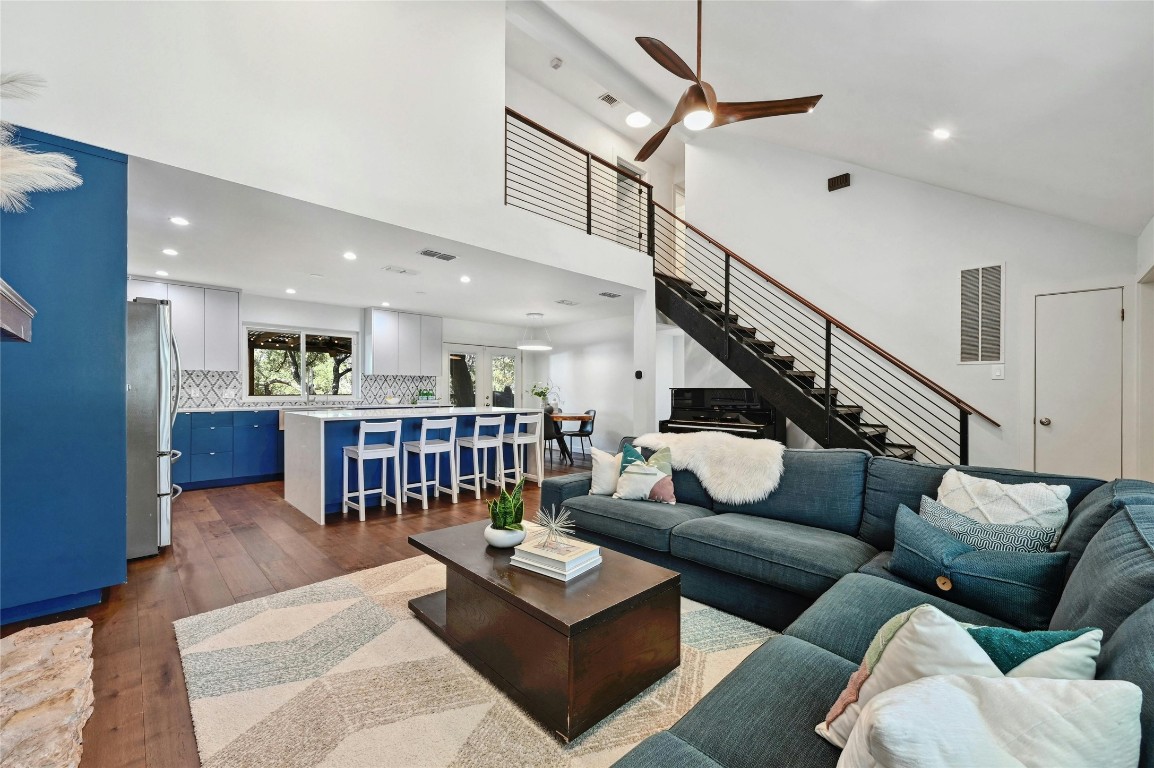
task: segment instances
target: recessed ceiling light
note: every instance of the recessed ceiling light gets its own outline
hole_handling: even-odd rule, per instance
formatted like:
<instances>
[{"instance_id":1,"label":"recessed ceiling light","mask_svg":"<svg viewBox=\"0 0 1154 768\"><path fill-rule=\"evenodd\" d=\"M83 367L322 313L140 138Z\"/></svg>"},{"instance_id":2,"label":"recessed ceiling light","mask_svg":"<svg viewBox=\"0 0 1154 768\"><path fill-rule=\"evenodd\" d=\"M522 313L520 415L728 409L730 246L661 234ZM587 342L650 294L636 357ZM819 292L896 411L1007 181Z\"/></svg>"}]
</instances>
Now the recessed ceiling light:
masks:
<instances>
[{"instance_id":1,"label":"recessed ceiling light","mask_svg":"<svg viewBox=\"0 0 1154 768\"><path fill-rule=\"evenodd\" d=\"M634 111L627 116L625 120L628 126L636 128L643 128L651 124L652 121L650 117L639 111Z\"/></svg>"},{"instance_id":2,"label":"recessed ceiling light","mask_svg":"<svg viewBox=\"0 0 1154 768\"><path fill-rule=\"evenodd\" d=\"M188 226L190 222L185 218L178 216L173 216L175 217L170 217L169 221L175 225L180 226Z\"/></svg>"},{"instance_id":3,"label":"recessed ceiling light","mask_svg":"<svg viewBox=\"0 0 1154 768\"><path fill-rule=\"evenodd\" d=\"M292 288L288 288L284 291L288 294L295 294L296 290Z\"/></svg>"},{"instance_id":4,"label":"recessed ceiling light","mask_svg":"<svg viewBox=\"0 0 1154 768\"><path fill-rule=\"evenodd\" d=\"M347 260L356 260L357 256L354 252L348 251L343 254L343 258Z\"/></svg>"},{"instance_id":5,"label":"recessed ceiling light","mask_svg":"<svg viewBox=\"0 0 1154 768\"><path fill-rule=\"evenodd\" d=\"M950 138L951 134L949 130L943 128L939 128L934 130L932 134L936 139L943 140Z\"/></svg>"},{"instance_id":6,"label":"recessed ceiling light","mask_svg":"<svg viewBox=\"0 0 1154 768\"><path fill-rule=\"evenodd\" d=\"M389 307L391 303L387 302L381 302L381 306L384 307Z\"/></svg>"},{"instance_id":7,"label":"recessed ceiling light","mask_svg":"<svg viewBox=\"0 0 1154 768\"><path fill-rule=\"evenodd\" d=\"M460 282L464 283L468 283L472 281L470 277L466 275L462 275L460 278Z\"/></svg>"},{"instance_id":8,"label":"recessed ceiling light","mask_svg":"<svg viewBox=\"0 0 1154 768\"><path fill-rule=\"evenodd\" d=\"M158 270L154 273L158 276L160 276L164 277L169 275L170 274L166 271L162 270Z\"/></svg>"},{"instance_id":9,"label":"recessed ceiling light","mask_svg":"<svg viewBox=\"0 0 1154 768\"><path fill-rule=\"evenodd\" d=\"M169 256L178 256L178 251L174 249L170 248L166 248L162 250L162 254Z\"/></svg>"}]
</instances>

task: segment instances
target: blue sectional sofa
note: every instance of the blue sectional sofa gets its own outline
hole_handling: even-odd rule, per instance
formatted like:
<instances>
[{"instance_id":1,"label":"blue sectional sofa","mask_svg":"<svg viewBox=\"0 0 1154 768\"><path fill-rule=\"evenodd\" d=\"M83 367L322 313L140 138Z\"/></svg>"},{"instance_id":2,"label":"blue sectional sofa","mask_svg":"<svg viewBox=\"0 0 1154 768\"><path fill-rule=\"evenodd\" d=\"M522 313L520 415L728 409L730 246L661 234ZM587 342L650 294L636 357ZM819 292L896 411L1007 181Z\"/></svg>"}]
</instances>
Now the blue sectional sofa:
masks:
<instances>
[{"instance_id":1,"label":"blue sectional sofa","mask_svg":"<svg viewBox=\"0 0 1154 768\"><path fill-rule=\"evenodd\" d=\"M676 506L589 495L589 473L547 479L541 492L544 507L568 508L581 538L680 571L684 596L783 631L752 654L672 728L645 740L617 764L621 766L690 766L735 768L774 765L802 768L835 766L840 752L813 732L857 668L873 635L890 617L923 603L933 604L960 621L1006 627L1005 622L921 590L891 574L886 567L893 547L895 514L900 503L917 510L921 495L934 496L947 467L880 457L853 450L787 450L781 485L764 501L735 507L713 501L692 472L675 471ZM1130 480L1105 481L992 468L958 467L966 473L1004 483L1042 482L1069 485L1071 517L1057 548L1070 553L1067 583L1050 625L1054 630L1098 625L1105 633L1098 677L1133 681L1144 691L1142 768L1154 768L1154 483Z\"/></svg>"}]
</instances>

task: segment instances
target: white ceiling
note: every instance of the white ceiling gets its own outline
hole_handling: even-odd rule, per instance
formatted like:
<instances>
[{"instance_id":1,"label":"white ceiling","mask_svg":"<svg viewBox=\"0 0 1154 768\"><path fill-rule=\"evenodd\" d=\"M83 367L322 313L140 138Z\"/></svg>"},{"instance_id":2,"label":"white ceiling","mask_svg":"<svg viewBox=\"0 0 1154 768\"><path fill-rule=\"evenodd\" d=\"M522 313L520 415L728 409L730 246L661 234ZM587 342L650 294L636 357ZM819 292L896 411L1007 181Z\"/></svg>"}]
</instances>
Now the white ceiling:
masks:
<instances>
[{"instance_id":1,"label":"white ceiling","mask_svg":"<svg viewBox=\"0 0 1154 768\"><path fill-rule=\"evenodd\" d=\"M703 75L726 101L773 99L824 93L815 113L746 122L720 128L906 177L1134 235L1154 216L1154 2L1044 1L939 2L886 0L747 2L710 0L704 4ZM695 53L695 3L663 2L544 0L548 8L672 107L686 84L654 63L633 40L640 35L660 38L692 64ZM940 142L929 135L937 127L949 128L954 137ZM628 84L607 84L628 92Z\"/></svg>"},{"instance_id":2,"label":"white ceiling","mask_svg":"<svg viewBox=\"0 0 1154 768\"><path fill-rule=\"evenodd\" d=\"M628 126L625 121L626 116L639 107L622 100L612 107L599 100L601 95L612 90L585 72L578 63L567 61L549 46L538 41L512 23L506 23L506 67L514 70L553 92L587 113L612 130L634 142L639 150L655 129L656 125L640 129ZM684 164L684 146L676 141L667 141L659 149L653 156L676 167ZM553 69L550 62L556 57L562 58L564 64L558 69ZM651 115L656 124L659 118Z\"/></svg>"},{"instance_id":3,"label":"white ceiling","mask_svg":"<svg viewBox=\"0 0 1154 768\"><path fill-rule=\"evenodd\" d=\"M633 312L632 288L532 262L136 157L129 163L129 274L155 278L157 269L170 273L164 280L230 287L255 294L293 300L357 307L378 306L386 300L392 308L467 320L523 326L527 312L544 312L544 324L552 325ZM458 256L447 263L417 254L427 248ZM416 270L416 276L401 276L382 270L390 264ZM174 215L189 219L190 225L182 228L168 221ZM604 290L623 295L616 300L597 296ZM358 254L355 262L342 258L346 250ZM559 298L579 302L571 307L555 303ZM179 251L176 257L161 254L166 247ZM472 281L463 285L459 276L468 275Z\"/></svg>"}]
</instances>

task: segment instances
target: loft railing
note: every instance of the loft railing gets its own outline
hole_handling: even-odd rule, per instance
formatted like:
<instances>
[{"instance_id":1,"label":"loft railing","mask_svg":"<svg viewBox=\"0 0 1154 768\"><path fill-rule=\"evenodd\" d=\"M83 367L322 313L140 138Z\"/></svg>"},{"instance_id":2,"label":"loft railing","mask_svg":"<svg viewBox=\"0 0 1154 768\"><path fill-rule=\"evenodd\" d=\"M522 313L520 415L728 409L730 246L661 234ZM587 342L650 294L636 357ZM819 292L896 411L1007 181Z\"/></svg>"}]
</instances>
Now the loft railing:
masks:
<instances>
[{"instance_id":1,"label":"loft railing","mask_svg":"<svg viewBox=\"0 0 1154 768\"><path fill-rule=\"evenodd\" d=\"M506 202L651 255L655 277L688 282L708 292L708 298L721 304L718 316L726 331L726 358L730 347L749 337L732 326L731 318L756 332L755 338L775 341L774 355L794 358L793 369L814 371L814 393L826 409L824 438L811 436L830 446L833 422L849 408L860 407L859 430L868 435L874 424L888 427L886 442L915 446L919 458L944 464L969 463L969 416L977 416L997 427L997 422L654 201L650 185L627 170L593 154L514 111L506 109Z\"/></svg>"},{"instance_id":2,"label":"loft railing","mask_svg":"<svg viewBox=\"0 0 1154 768\"><path fill-rule=\"evenodd\" d=\"M505 203L542 215L564 224L642 252L650 252L649 210L652 199L652 186L631 172L595 155L511 109L506 109L505 132L506 165L505 172Z\"/></svg>"}]
</instances>

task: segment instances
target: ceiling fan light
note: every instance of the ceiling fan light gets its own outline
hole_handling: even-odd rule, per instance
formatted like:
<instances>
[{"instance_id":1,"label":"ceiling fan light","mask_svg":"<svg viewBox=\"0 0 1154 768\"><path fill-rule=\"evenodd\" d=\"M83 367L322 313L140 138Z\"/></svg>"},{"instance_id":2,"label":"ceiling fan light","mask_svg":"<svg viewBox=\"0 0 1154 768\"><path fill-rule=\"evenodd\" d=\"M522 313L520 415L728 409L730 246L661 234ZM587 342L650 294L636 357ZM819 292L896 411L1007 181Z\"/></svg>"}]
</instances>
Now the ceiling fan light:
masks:
<instances>
[{"instance_id":1,"label":"ceiling fan light","mask_svg":"<svg viewBox=\"0 0 1154 768\"><path fill-rule=\"evenodd\" d=\"M682 121L685 128L692 131L699 131L707 128L714 122L714 115L707 109L698 109L687 114Z\"/></svg>"}]
</instances>

